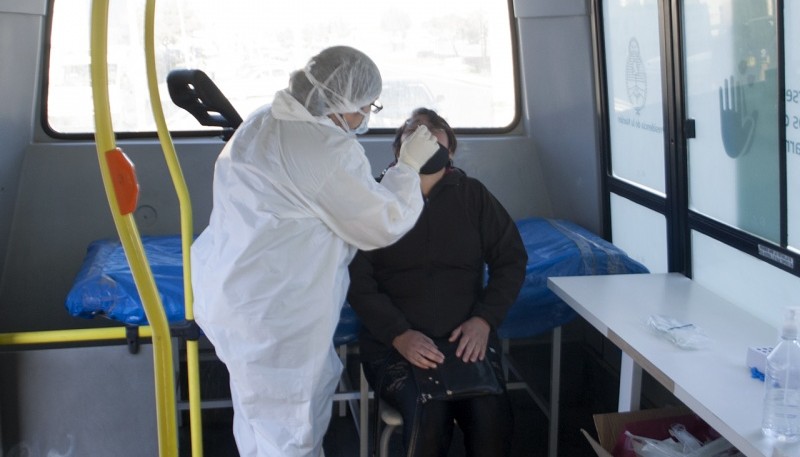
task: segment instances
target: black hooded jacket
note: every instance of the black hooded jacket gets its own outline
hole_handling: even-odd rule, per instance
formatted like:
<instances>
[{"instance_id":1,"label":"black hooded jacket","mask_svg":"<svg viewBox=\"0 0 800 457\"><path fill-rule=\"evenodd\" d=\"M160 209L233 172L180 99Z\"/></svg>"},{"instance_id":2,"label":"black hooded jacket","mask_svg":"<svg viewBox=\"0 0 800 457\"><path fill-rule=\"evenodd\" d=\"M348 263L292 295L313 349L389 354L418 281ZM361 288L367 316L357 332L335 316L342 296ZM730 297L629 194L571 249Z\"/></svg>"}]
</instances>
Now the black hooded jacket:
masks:
<instances>
[{"instance_id":1,"label":"black hooded jacket","mask_svg":"<svg viewBox=\"0 0 800 457\"><path fill-rule=\"evenodd\" d=\"M425 201L425 206L414 228L393 245L373 251L359 251L350 266L351 283L347 298L363 324L360 343L362 360L374 360L389 351L394 338L409 329L415 329L433 338L447 337L453 329L475 315L486 320L495 332L516 299L524 279L527 261L527 254L515 223L502 206L479 181L468 177L460 170L452 167L431 190ZM484 282L486 267L488 265L488 280Z\"/></svg>"}]
</instances>

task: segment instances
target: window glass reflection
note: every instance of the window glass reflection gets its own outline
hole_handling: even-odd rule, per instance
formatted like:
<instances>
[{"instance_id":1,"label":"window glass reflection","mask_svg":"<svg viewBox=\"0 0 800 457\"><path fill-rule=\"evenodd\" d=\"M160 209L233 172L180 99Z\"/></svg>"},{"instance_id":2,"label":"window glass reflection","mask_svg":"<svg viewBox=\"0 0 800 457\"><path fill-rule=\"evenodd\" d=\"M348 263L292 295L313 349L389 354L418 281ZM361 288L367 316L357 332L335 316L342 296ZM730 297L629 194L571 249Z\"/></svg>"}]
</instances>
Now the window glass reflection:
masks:
<instances>
[{"instance_id":1,"label":"window glass reflection","mask_svg":"<svg viewBox=\"0 0 800 457\"><path fill-rule=\"evenodd\" d=\"M777 28L775 16L775 2L771 0L686 1L684 9L684 61L686 88L687 117L696 121L696 138L688 140L689 186L690 209L773 242L780 242L780 220L778 134L778 88Z\"/></svg>"},{"instance_id":2,"label":"window glass reflection","mask_svg":"<svg viewBox=\"0 0 800 457\"><path fill-rule=\"evenodd\" d=\"M264 104L271 102L275 92L287 86L290 72L303 67L309 57L334 44L350 45L364 51L377 63L384 79L383 110L371 118L370 127L397 129L415 107L426 106L447 117L455 128L507 128L516 117L511 21L506 0L439 0L433 5L427 0L407 0L401 4L368 0L348 0L344 2L317 0L274 2L263 0L234 0L222 3L217 0L160 0L155 9L155 51L160 93L168 127L173 130L201 130L193 116L171 103L165 83L167 72L177 68L200 69L209 75L243 117ZM56 132L71 133L94 131L89 59L90 0L59 0L54 2L47 108L48 123ZM156 130L149 102L143 44L144 2L139 0L110 0L109 5L109 94L115 130L125 132Z\"/></svg>"},{"instance_id":3,"label":"window glass reflection","mask_svg":"<svg viewBox=\"0 0 800 457\"><path fill-rule=\"evenodd\" d=\"M650 0L635 2L617 0L603 3L605 20L604 31L609 109L609 129L611 148L612 172L616 177L665 195L663 137L664 133L660 51L658 1Z\"/></svg>"}]
</instances>

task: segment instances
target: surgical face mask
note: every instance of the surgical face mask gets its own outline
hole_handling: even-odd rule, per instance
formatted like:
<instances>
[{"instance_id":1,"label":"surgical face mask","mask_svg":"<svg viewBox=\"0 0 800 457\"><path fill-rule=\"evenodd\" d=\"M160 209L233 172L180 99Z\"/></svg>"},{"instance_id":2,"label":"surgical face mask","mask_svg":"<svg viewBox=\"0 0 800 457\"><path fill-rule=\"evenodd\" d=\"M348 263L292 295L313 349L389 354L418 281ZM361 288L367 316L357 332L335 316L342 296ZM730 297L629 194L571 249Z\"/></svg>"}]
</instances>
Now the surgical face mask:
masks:
<instances>
[{"instance_id":1,"label":"surgical face mask","mask_svg":"<svg viewBox=\"0 0 800 457\"><path fill-rule=\"evenodd\" d=\"M449 162L449 150L443 145L439 144L439 149L434 154L420 169L419 173L427 175L433 174L443 169Z\"/></svg>"},{"instance_id":2,"label":"surgical face mask","mask_svg":"<svg viewBox=\"0 0 800 457\"><path fill-rule=\"evenodd\" d=\"M362 114L363 118L361 122L352 132L358 135L365 134L368 130L368 125L370 117L370 113L369 111L365 113L362 111L359 113Z\"/></svg>"},{"instance_id":3,"label":"surgical face mask","mask_svg":"<svg viewBox=\"0 0 800 457\"><path fill-rule=\"evenodd\" d=\"M346 118L342 115L338 113L332 113L332 115L336 117L339 122L338 124L341 129L350 137L354 137L358 134L364 134L368 129L368 115L362 112L363 118L359 125L355 129L351 128Z\"/></svg>"}]
</instances>

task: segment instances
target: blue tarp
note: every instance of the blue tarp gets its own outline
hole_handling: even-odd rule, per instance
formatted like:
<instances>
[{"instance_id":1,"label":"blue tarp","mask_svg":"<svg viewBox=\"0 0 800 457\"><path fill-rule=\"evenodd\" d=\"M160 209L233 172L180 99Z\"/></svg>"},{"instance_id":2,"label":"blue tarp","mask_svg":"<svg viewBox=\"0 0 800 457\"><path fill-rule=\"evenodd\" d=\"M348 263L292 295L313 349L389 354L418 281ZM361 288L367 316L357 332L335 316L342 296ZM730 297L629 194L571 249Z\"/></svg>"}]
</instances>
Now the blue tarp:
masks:
<instances>
[{"instance_id":1,"label":"blue tarp","mask_svg":"<svg viewBox=\"0 0 800 457\"><path fill-rule=\"evenodd\" d=\"M148 324L139 294L121 244L118 240L98 240L90 243L82 266L66 299L66 306L70 314L77 317L90 318L101 316L129 325L139 326ZM169 323L179 323L185 319L184 305L183 269L181 240L179 235L142 237L143 245ZM334 336L334 345L346 344L356 339L360 329L360 323L350 305L346 303L341 312L340 320Z\"/></svg>"},{"instance_id":2,"label":"blue tarp","mask_svg":"<svg viewBox=\"0 0 800 457\"><path fill-rule=\"evenodd\" d=\"M87 318L101 316L130 325L147 325L147 321L124 250L119 240L96 240L89 245L81 268L67 297L66 306L72 316ZM170 323L184 321L184 295L182 249L180 235L169 236L142 237L145 252L152 271L167 318Z\"/></svg>"},{"instance_id":3,"label":"blue tarp","mask_svg":"<svg viewBox=\"0 0 800 457\"><path fill-rule=\"evenodd\" d=\"M576 316L575 311L554 294L547 286L547 278L558 276L598 275L648 272L647 268L631 258L622 250L593 233L569 221L541 218L529 218L516 222L528 254L525 280L517 300L498 331L500 338L525 338L533 336L569 322Z\"/></svg>"},{"instance_id":4,"label":"blue tarp","mask_svg":"<svg viewBox=\"0 0 800 457\"><path fill-rule=\"evenodd\" d=\"M553 276L593 275L648 272L644 266L630 258L620 249L585 229L569 221L540 218L529 218L517 222L529 257L524 284L517 300L498 332L501 338L521 338L530 337L571 321L577 314L547 287L547 278ZM66 300L66 307L72 316L87 318L102 316L129 325L146 325L147 321L123 248L118 240L97 240L89 245L85 259ZM184 321L184 305L182 255L181 241L179 235L143 237L144 246L168 320L172 323ZM345 303L333 342L339 345L356 339L360 324L351 307Z\"/></svg>"}]
</instances>

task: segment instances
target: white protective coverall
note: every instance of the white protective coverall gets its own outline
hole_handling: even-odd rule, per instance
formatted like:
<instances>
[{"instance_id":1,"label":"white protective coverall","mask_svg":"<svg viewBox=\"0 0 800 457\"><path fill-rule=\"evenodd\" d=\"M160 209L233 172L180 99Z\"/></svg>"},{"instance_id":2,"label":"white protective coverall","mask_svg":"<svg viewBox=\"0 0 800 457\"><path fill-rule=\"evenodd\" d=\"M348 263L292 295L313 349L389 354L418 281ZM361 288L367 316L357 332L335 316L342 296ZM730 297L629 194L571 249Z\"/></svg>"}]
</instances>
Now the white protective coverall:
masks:
<instances>
[{"instance_id":1,"label":"white protective coverall","mask_svg":"<svg viewBox=\"0 0 800 457\"><path fill-rule=\"evenodd\" d=\"M286 91L277 92L274 102L248 117L220 154L215 167L213 209L208 226L192 246L192 265L196 320L229 370L234 414L234 433L241 456L319 456L332 409L332 399L342 367L331 342L349 284L348 265L357 249L370 250L394 243L415 224L423 205L417 170L402 163L388 171L380 184L376 182L361 144L326 117L314 117Z\"/></svg>"}]
</instances>

